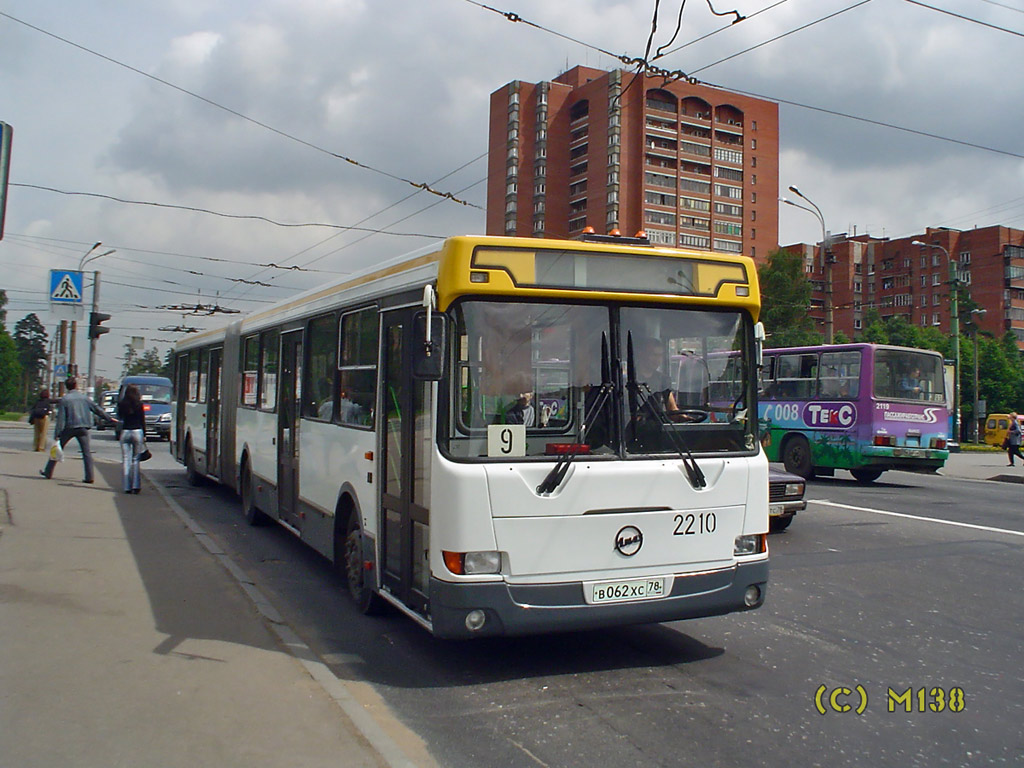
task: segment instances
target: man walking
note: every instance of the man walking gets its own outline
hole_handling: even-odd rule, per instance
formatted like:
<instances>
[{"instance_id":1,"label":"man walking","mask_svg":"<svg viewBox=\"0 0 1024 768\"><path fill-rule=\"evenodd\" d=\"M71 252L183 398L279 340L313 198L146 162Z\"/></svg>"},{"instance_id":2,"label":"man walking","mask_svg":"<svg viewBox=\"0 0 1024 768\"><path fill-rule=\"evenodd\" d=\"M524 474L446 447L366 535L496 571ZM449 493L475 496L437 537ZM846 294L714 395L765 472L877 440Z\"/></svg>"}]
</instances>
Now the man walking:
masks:
<instances>
[{"instance_id":1,"label":"man walking","mask_svg":"<svg viewBox=\"0 0 1024 768\"><path fill-rule=\"evenodd\" d=\"M77 380L71 377L66 383L67 392L57 405L56 412L55 437L62 449L72 438L77 439L82 456L84 468L84 482L88 484L94 483L93 461L91 454L89 431L93 423L93 413L109 423L113 423L112 419L83 393L77 391ZM40 474L47 479L51 479L57 459L51 457Z\"/></svg>"}]
</instances>

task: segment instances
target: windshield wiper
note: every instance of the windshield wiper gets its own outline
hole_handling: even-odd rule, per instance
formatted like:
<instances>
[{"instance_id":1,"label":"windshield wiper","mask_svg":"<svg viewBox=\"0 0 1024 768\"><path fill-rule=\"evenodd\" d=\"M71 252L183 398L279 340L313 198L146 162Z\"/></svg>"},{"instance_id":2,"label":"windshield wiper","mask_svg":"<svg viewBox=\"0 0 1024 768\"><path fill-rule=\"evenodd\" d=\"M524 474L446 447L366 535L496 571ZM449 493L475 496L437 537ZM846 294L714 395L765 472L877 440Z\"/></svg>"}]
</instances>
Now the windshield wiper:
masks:
<instances>
[{"instance_id":1,"label":"windshield wiper","mask_svg":"<svg viewBox=\"0 0 1024 768\"><path fill-rule=\"evenodd\" d=\"M648 407L657 418L663 433L668 435L673 448L681 460L692 487L699 489L706 487L707 483L705 476L686 445L681 445L672 424L665 411L646 383L637 381L633 349L632 331L627 334L627 389L630 396L631 418L634 428L644 407Z\"/></svg>"},{"instance_id":2,"label":"windshield wiper","mask_svg":"<svg viewBox=\"0 0 1024 768\"><path fill-rule=\"evenodd\" d=\"M596 419L611 397L614 390L612 380L607 338L606 334L602 332L601 351L601 370L602 382L598 390L597 396L589 408L584 410L578 434L577 443L573 450L560 456L555 465L536 489L537 494L551 494L560 486L566 475L573 459L581 451L592 423L592 418Z\"/></svg>"}]
</instances>

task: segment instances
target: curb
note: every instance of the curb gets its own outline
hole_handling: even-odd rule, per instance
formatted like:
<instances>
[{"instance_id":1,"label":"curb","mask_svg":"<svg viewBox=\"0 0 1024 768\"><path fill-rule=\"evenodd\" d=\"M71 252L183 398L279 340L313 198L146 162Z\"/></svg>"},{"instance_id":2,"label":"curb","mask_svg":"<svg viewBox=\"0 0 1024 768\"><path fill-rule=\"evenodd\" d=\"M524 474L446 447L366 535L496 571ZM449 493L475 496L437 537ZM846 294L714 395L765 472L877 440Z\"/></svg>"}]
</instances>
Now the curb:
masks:
<instances>
[{"instance_id":1,"label":"curb","mask_svg":"<svg viewBox=\"0 0 1024 768\"><path fill-rule=\"evenodd\" d=\"M349 691L345 682L337 678L329 668L285 621L280 613L258 588L253 581L227 554L181 505L177 503L160 483L151 477L144 476L145 480L152 485L167 505L193 534L199 542L231 575L259 612L268 622L271 630L282 646L304 669L349 719L354 727L389 768L420 768L424 765L410 758L398 743L388 735L367 710Z\"/></svg>"}]
</instances>

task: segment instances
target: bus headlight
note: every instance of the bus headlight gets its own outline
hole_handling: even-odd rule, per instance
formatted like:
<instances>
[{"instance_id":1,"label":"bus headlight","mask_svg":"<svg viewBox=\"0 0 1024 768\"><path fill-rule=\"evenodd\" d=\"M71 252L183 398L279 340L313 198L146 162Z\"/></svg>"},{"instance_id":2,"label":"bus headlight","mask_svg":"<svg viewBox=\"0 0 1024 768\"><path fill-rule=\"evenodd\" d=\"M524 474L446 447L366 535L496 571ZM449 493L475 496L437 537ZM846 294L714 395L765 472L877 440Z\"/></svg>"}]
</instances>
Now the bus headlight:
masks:
<instances>
[{"instance_id":1,"label":"bus headlight","mask_svg":"<svg viewBox=\"0 0 1024 768\"><path fill-rule=\"evenodd\" d=\"M457 552L443 551L442 554L445 565L452 574L461 575L494 574L500 573L501 567L501 553L497 551Z\"/></svg>"},{"instance_id":2,"label":"bus headlight","mask_svg":"<svg viewBox=\"0 0 1024 768\"><path fill-rule=\"evenodd\" d=\"M767 551L767 534L755 534L736 537L734 544L734 556L746 556L764 553Z\"/></svg>"},{"instance_id":3,"label":"bus headlight","mask_svg":"<svg viewBox=\"0 0 1024 768\"><path fill-rule=\"evenodd\" d=\"M500 552L494 551L484 551L482 552L469 552L465 553L464 564L466 574L495 574L500 572L501 568L501 556Z\"/></svg>"}]
</instances>

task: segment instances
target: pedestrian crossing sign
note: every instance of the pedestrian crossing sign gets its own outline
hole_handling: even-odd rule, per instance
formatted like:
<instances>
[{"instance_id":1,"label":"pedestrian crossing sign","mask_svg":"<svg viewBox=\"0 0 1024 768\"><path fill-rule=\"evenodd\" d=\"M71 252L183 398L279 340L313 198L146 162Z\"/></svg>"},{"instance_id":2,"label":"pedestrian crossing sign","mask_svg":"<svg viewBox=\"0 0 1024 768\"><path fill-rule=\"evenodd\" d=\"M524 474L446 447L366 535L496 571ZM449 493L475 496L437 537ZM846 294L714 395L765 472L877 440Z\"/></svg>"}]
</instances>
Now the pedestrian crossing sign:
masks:
<instances>
[{"instance_id":1,"label":"pedestrian crossing sign","mask_svg":"<svg viewBox=\"0 0 1024 768\"><path fill-rule=\"evenodd\" d=\"M76 304L81 305L83 301L83 273L79 271L59 270L50 270L50 301L62 304Z\"/></svg>"}]
</instances>

